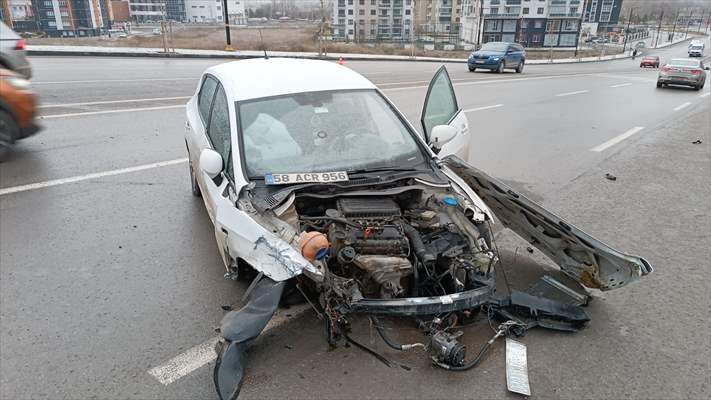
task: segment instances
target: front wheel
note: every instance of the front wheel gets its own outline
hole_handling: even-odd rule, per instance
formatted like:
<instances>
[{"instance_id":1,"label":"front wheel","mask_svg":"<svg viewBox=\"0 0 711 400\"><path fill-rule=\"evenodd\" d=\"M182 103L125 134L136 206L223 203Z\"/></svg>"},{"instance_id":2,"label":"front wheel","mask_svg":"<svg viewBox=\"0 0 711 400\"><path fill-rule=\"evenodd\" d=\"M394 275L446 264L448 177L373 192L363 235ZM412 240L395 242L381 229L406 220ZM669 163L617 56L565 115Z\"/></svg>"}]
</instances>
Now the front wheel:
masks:
<instances>
[{"instance_id":1,"label":"front wheel","mask_svg":"<svg viewBox=\"0 0 711 400\"><path fill-rule=\"evenodd\" d=\"M12 115L5 111L0 110L0 162L4 161L9 151L9 147L12 143L14 138L18 136L19 129Z\"/></svg>"},{"instance_id":2,"label":"front wheel","mask_svg":"<svg viewBox=\"0 0 711 400\"><path fill-rule=\"evenodd\" d=\"M515 70L517 74L518 73L522 73L523 71L525 62L523 61L521 61Z\"/></svg>"},{"instance_id":3,"label":"front wheel","mask_svg":"<svg viewBox=\"0 0 711 400\"><path fill-rule=\"evenodd\" d=\"M469 66L468 68L470 72L474 72L476 69L476 67Z\"/></svg>"},{"instance_id":4,"label":"front wheel","mask_svg":"<svg viewBox=\"0 0 711 400\"><path fill-rule=\"evenodd\" d=\"M497 67L496 72L500 74L504 72L504 63L502 60Z\"/></svg>"},{"instance_id":5,"label":"front wheel","mask_svg":"<svg viewBox=\"0 0 711 400\"><path fill-rule=\"evenodd\" d=\"M656 86L657 88L661 88L662 87L662 83L658 82L657 81Z\"/></svg>"}]
</instances>

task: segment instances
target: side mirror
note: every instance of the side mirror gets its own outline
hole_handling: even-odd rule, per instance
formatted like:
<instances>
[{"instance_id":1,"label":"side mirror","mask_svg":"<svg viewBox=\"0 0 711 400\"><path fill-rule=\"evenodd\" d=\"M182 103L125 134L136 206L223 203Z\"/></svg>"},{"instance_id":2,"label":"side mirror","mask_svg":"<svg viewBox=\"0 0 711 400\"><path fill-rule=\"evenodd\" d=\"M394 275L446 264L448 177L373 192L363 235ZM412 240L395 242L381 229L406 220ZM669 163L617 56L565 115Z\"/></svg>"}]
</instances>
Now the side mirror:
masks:
<instances>
[{"instance_id":1,"label":"side mirror","mask_svg":"<svg viewBox=\"0 0 711 400\"><path fill-rule=\"evenodd\" d=\"M436 151L441 150L442 146L447 143L451 141L457 134L457 130L455 127L448 125L437 125L432 128L430 139L430 146Z\"/></svg>"},{"instance_id":2,"label":"side mirror","mask_svg":"<svg viewBox=\"0 0 711 400\"><path fill-rule=\"evenodd\" d=\"M216 177L223 169L223 160L220 154L214 150L210 149L204 149L200 155L199 164L199 168L208 175L211 179Z\"/></svg>"},{"instance_id":3,"label":"side mirror","mask_svg":"<svg viewBox=\"0 0 711 400\"><path fill-rule=\"evenodd\" d=\"M709 70L711 67L707 66L704 66L704 70Z\"/></svg>"}]
</instances>

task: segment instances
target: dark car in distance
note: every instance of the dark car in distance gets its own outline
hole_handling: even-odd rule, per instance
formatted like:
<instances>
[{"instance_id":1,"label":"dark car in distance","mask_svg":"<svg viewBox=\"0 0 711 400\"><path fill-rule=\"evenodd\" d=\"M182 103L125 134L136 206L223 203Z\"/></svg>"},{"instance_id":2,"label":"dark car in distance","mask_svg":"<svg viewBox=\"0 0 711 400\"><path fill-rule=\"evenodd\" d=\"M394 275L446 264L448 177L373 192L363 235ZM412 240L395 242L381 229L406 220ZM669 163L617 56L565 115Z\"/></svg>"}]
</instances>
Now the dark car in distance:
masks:
<instances>
[{"instance_id":1,"label":"dark car in distance","mask_svg":"<svg viewBox=\"0 0 711 400\"><path fill-rule=\"evenodd\" d=\"M517 43L499 42L487 42L478 50L471 53L468 59L468 65L469 71L474 71L479 68L482 69L487 69L501 73L506 69L513 69L520 74L523 70L526 58L526 53L523 47Z\"/></svg>"},{"instance_id":2,"label":"dark car in distance","mask_svg":"<svg viewBox=\"0 0 711 400\"><path fill-rule=\"evenodd\" d=\"M644 68L649 67L658 68L660 64L660 60L659 56L646 56L641 59L640 64L640 68Z\"/></svg>"}]
</instances>

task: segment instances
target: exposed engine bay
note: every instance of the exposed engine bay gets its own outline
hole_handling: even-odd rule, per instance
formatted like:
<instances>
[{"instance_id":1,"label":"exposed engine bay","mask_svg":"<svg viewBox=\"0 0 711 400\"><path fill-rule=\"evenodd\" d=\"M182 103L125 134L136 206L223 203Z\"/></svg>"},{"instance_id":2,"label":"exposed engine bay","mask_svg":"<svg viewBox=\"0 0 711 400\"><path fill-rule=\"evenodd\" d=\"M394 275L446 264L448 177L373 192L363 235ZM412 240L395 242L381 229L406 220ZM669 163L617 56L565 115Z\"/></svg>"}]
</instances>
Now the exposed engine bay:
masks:
<instances>
[{"instance_id":1,"label":"exposed engine bay","mask_svg":"<svg viewBox=\"0 0 711 400\"><path fill-rule=\"evenodd\" d=\"M309 258L310 246L328 244L328 251L315 258L337 281L353 281L358 285L352 289L352 297L391 299L402 297L437 296L460 292L481 286L489 274L496 255L490 249L489 227L485 221L465 221L463 202L451 194L437 193L425 193L418 189L393 197L338 197L330 199L318 199L297 196L294 206L298 216L299 231L307 233L303 237L313 238L312 231L322 234L327 241L302 240L302 253Z\"/></svg>"}]
</instances>

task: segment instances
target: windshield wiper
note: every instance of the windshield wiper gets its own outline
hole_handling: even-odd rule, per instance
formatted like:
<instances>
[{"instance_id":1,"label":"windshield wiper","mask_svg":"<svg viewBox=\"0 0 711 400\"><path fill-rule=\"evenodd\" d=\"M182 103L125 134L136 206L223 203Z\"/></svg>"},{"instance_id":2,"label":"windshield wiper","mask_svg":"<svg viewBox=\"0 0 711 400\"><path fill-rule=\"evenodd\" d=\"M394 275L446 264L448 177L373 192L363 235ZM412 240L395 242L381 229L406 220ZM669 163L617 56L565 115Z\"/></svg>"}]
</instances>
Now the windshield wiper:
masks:
<instances>
[{"instance_id":1,"label":"windshield wiper","mask_svg":"<svg viewBox=\"0 0 711 400\"><path fill-rule=\"evenodd\" d=\"M349 170L348 173L349 175L354 174L368 173L379 172L424 172L428 171L424 169L419 169L411 167L375 167L371 168L365 168L353 170Z\"/></svg>"}]
</instances>

